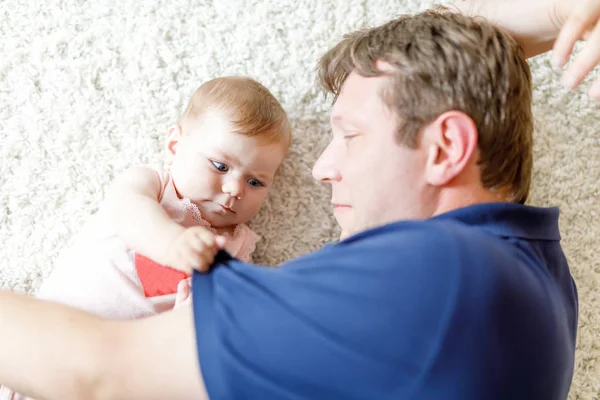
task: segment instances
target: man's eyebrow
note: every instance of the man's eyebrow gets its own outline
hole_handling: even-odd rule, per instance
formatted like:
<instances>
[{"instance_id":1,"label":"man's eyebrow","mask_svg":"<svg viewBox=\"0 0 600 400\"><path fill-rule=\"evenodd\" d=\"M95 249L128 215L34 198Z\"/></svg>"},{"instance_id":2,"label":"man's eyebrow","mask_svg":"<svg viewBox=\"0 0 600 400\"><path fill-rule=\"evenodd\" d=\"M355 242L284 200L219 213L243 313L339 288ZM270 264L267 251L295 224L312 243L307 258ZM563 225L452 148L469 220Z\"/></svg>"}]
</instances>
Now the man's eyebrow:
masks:
<instances>
[{"instance_id":1,"label":"man's eyebrow","mask_svg":"<svg viewBox=\"0 0 600 400\"><path fill-rule=\"evenodd\" d=\"M331 115L330 121L331 120L333 122L342 122L344 121L344 117L343 116L339 114L334 114L336 115Z\"/></svg>"},{"instance_id":2,"label":"man's eyebrow","mask_svg":"<svg viewBox=\"0 0 600 400\"><path fill-rule=\"evenodd\" d=\"M352 118L347 118L340 114L336 114L331 116L331 123L335 123L338 126L342 125L349 126L356 128L360 128L362 125L359 120Z\"/></svg>"}]
</instances>

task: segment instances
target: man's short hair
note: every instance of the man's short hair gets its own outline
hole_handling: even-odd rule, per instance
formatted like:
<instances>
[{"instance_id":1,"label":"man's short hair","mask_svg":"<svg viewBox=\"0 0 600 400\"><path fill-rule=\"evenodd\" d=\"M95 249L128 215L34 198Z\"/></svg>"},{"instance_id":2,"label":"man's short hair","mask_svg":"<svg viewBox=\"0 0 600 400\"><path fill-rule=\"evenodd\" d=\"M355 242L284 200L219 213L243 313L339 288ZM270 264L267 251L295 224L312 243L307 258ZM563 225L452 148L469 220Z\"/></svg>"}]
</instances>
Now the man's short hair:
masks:
<instances>
[{"instance_id":1,"label":"man's short hair","mask_svg":"<svg viewBox=\"0 0 600 400\"><path fill-rule=\"evenodd\" d=\"M384 101L392 108L399 120L398 138L401 144L414 148L418 145L422 128L446 111L454 110L464 112L472 118L478 130L479 161L483 186L491 190L508 190L510 201L522 203L526 201L530 189L533 160L533 119L531 105L531 73L522 49L510 35L482 19L475 19L441 8L414 15L403 15L381 26L348 34L322 57L318 66L318 77L323 88L334 95L335 102L348 75L353 71L367 77L389 75L391 84L382 93ZM395 70L391 73L376 69L377 59L391 64Z\"/></svg>"}]
</instances>

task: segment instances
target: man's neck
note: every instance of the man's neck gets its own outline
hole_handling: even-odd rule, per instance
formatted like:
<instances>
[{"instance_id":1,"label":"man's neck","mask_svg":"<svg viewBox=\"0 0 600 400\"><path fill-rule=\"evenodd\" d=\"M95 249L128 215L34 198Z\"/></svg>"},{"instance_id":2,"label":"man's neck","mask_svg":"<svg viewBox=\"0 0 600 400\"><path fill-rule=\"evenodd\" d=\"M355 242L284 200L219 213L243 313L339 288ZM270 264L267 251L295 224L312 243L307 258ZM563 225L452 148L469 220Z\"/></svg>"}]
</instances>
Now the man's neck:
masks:
<instances>
[{"instance_id":1,"label":"man's neck","mask_svg":"<svg viewBox=\"0 0 600 400\"><path fill-rule=\"evenodd\" d=\"M478 204L500 202L509 202L506 190L494 191L480 187L476 188L454 187L451 188L444 188L440 193L432 216L438 215L458 209Z\"/></svg>"}]
</instances>

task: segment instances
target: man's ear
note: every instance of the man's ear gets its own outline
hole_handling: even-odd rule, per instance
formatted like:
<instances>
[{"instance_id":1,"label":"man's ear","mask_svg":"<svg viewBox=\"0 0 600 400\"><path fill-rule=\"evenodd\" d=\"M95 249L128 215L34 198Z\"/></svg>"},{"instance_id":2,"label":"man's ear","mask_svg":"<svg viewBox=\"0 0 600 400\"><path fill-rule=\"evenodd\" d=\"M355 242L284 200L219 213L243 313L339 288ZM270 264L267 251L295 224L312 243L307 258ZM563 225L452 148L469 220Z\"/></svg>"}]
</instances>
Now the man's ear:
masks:
<instances>
[{"instance_id":1,"label":"man's ear","mask_svg":"<svg viewBox=\"0 0 600 400\"><path fill-rule=\"evenodd\" d=\"M474 159L477 155L478 141L478 130L472 119L465 112L455 111L449 111L442 114L423 129L422 144L428 150L425 174L428 183L433 186L443 186L461 174Z\"/></svg>"},{"instance_id":2,"label":"man's ear","mask_svg":"<svg viewBox=\"0 0 600 400\"><path fill-rule=\"evenodd\" d=\"M177 146L178 142L182 139L182 129L180 125L176 124L169 128L166 145L167 155L168 157L172 157L176 154Z\"/></svg>"}]
</instances>

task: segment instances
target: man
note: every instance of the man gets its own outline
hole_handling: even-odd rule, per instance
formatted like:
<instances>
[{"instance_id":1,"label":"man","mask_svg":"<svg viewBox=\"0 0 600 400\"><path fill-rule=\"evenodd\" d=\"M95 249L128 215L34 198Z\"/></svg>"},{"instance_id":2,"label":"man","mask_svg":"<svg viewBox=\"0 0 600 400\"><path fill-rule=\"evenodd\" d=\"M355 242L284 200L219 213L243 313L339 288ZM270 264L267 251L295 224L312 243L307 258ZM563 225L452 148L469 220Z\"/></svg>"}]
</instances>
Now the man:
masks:
<instances>
[{"instance_id":1,"label":"man","mask_svg":"<svg viewBox=\"0 0 600 400\"><path fill-rule=\"evenodd\" d=\"M482 22L441 11L399 18L378 28L351 34L322 58L319 77L336 98L331 115L333 139L316 164L313 175L331 185L335 216L342 228L342 241L275 269L248 266L219 252L212 272L193 276L193 313L185 308L149 319L127 322L105 321L75 310L13 294L0 294L0 382L30 396L51 399L240 399L565 399L572 377L577 315L576 290L559 244L558 211L524 206L531 178L531 145L530 74L521 51L507 35ZM538 0L520 13L507 1L497 8L478 1L458 4L463 13L488 15L518 38L527 57L549 49L558 31L551 16L570 17L557 44L557 54L566 57L579 34L593 26L588 49L569 74L577 82L598 63L600 49L599 0L581 0L573 10L567 3Z\"/></svg>"}]
</instances>

